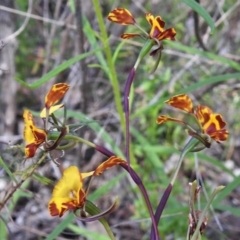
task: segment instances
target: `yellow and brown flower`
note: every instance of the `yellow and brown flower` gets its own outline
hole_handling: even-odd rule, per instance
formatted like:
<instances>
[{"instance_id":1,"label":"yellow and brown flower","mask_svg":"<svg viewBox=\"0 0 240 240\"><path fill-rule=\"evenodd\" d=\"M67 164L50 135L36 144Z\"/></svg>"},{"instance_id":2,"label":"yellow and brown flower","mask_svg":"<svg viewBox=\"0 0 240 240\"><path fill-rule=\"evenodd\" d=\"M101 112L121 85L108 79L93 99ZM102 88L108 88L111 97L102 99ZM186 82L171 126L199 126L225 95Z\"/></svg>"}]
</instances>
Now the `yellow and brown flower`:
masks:
<instances>
[{"instance_id":1,"label":"yellow and brown flower","mask_svg":"<svg viewBox=\"0 0 240 240\"><path fill-rule=\"evenodd\" d=\"M113 156L98 166L95 171L93 171L86 173L81 173L76 166L71 166L64 170L62 178L58 182L54 187L52 197L48 204L48 208L51 216L57 216L61 217L66 211L71 210L75 211L79 209L82 209L86 201L86 193L83 187L83 180L88 177L93 176L97 176L101 174L106 170L116 165L126 165L126 161L125 161L118 157Z\"/></svg>"},{"instance_id":2,"label":"yellow and brown flower","mask_svg":"<svg viewBox=\"0 0 240 240\"><path fill-rule=\"evenodd\" d=\"M217 113L213 113L213 112L209 107L201 105L197 106L194 110L193 105L192 101L188 95L184 94L180 94L173 97L166 101L166 103L173 107L184 111L194 116L198 122L199 125L201 129L201 134L204 134L208 136L212 139L219 143L228 139L228 131L225 129L226 123L223 119L221 115ZM179 119L173 118L163 115L162 115L157 118L157 124L161 124L168 121L173 121L178 122L187 126L189 125L185 122ZM199 135L197 131L193 131L191 128L188 132L190 136L195 136Z\"/></svg>"},{"instance_id":3,"label":"yellow and brown flower","mask_svg":"<svg viewBox=\"0 0 240 240\"><path fill-rule=\"evenodd\" d=\"M26 158L30 158L34 156L38 148L45 142L46 142L48 129L42 129L35 126L31 112L28 110L24 110L23 116L25 125L24 128L24 140L25 140L27 144L25 148L25 152ZM45 98L45 107L42 111L40 115L41 118L46 118L46 113L48 109L48 115L50 115L57 110L62 107L63 107L63 104L55 105L65 94L69 88L69 85L64 83L57 83L59 84L54 84L50 90L47 94ZM51 150L55 147L56 147L59 142L60 138L61 137L65 134L65 130L64 127L61 133L55 143L49 146L45 146L46 150Z\"/></svg>"},{"instance_id":4,"label":"yellow and brown flower","mask_svg":"<svg viewBox=\"0 0 240 240\"><path fill-rule=\"evenodd\" d=\"M149 34L147 36L148 38L153 39L160 41L165 39L170 40L175 40L175 38L176 32L174 28L164 29L165 23L160 16L158 16L154 17L151 13L146 13L146 19L150 25L151 29ZM116 8L109 13L108 18L110 21L123 25L137 25L135 20L131 13L126 9L122 8ZM142 36L141 34L135 33L125 33L121 35L121 38L126 39L130 39L137 36Z\"/></svg>"}]
</instances>

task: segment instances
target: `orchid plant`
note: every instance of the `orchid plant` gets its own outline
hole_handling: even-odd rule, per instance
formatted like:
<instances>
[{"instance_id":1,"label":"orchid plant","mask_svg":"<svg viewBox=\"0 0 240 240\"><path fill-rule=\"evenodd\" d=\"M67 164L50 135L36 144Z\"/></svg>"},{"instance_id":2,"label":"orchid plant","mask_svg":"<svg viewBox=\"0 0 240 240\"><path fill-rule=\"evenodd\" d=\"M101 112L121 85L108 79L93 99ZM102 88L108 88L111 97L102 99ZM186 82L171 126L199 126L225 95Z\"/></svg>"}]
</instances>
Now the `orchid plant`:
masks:
<instances>
[{"instance_id":1,"label":"orchid plant","mask_svg":"<svg viewBox=\"0 0 240 240\"><path fill-rule=\"evenodd\" d=\"M143 33L125 33L121 35L121 39L129 39L137 37L141 37L145 42L134 65L130 71L129 75L126 81L124 92L124 107L126 127L125 132L126 136L125 147L125 159L121 158L114 153L104 147L88 141L74 134L75 126L67 123L66 115L67 111L64 104L58 104L71 86L65 83L54 84L46 95L45 100L45 108L41 111L40 116L43 122L42 127L35 125L32 113L28 109L24 109L23 116L25 126L23 135L26 143L24 148L25 156L25 162L32 158L38 159L38 152L42 152L44 156L38 163L42 162L47 156L58 166L61 164L53 157L51 152L54 150L64 151L73 147L80 142L88 145L105 155L108 159L91 171L84 173L76 166L72 165L62 170L62 176L58 181L53 188L52 197L49 201L48 206L49 214L53 217L61 217L71 211L75 214L75 217L83 221L94 221L98 220L102 222L107 232L110 239L116 239L109 226L104 219L105 215L117 210L118 204L118 198L107 210L102 211L93 203L88 198L88 193L92 180L113 167L119 165L125 170L136 184L141 192L146 203L152 223L152 228L149 234L149 239L154 240L160 240L161 225L159 225L160 218L173 188L181 165L184 160L184 156L189 152L196 152L212 146L212 141L219 143L228 139L228 132L226 128L226 123L223 118L219 113L215 113L208 107L204 105L199 105L194 108L192 99L187 94L182 94L171 97L166 103L172 107L185 112L189 118L193 118L197 127L193 127L184 120L164 115L157 117L156 124L160 125L167 122L174 122L182 124L187 130L187 133L190 138L184 147L178 149L181 153L174 174L158 204L157 208L153 209L147 190L138 173L131 165L130 148L131 144L130 137L130 121L129 94L134 80L135 74L140 63L147 55L154 56L158 55L153 71L157 69L163 49L163 40L176 41L176 31L173 27L165 29L165 22L161 16L154 16L150 13L145 14L146 19L150 26L150 31L146 31L140 27L135 19L129 10L122 8L116 8L109 13L108 20L115 23L123 25L133 25ZM197 239L203 232L207 223L206 212L199 212L193 209L196 198L200 191L195 182L190 185L191 196L190 201L189 227L188 238L192 240ZM56 113L60 108L64 108L65 116L63 121L57 117ZM12 195L11 193L3 202L0 206L1 209ZM87 186L86 178L90 179ZM31 173L35 171L38 165L36 166ZM222 187L217 190L221 191Z\"/></svg>"}]
</instances>

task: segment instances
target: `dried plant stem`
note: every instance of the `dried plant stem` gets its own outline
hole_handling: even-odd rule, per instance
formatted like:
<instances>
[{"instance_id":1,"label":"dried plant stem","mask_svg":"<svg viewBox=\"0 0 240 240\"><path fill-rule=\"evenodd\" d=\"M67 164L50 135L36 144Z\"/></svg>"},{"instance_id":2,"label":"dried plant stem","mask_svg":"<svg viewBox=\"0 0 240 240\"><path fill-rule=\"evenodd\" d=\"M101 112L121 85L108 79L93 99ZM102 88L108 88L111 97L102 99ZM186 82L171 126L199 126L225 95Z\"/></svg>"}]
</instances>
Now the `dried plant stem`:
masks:
<instances>
[{"instance_id":1,"label":"dried plant stem","mask_svg":"<svg viewBox=\"0 0 240 240\"><path fill-rule=\"evenodd\" d=\"M85 52L84 47L84 35L83 26L82 15L83 17L82 8L82 1L80 0L76 1L75 2L75 6L76 10L75 14L77 30L75 34L76 34L76 51L77 55L83 54ZM82 112L85 113L86 113L87 109L87 94L86 77L87 74L85 60L84 58L83 60L79 62L79 76L82 81L82 83L80 89L82 96Z\"/></svg>"},{"instance_id":2,"label":"dried plant stem","mask_svg":"<svg viewBox=\"0 0 240 240\"><path fill-rule=\"evenodd\" d=\"M205 217L208 210L212 202L217 194L224 189L224 186L218 186L214 191L210 197L208 202L203 211L201 214L200 218L199 218L197 226L193 235L191 239L192 240L197 240L199 235L200 235L200 229Z\"/></svg>"}]
</instances>

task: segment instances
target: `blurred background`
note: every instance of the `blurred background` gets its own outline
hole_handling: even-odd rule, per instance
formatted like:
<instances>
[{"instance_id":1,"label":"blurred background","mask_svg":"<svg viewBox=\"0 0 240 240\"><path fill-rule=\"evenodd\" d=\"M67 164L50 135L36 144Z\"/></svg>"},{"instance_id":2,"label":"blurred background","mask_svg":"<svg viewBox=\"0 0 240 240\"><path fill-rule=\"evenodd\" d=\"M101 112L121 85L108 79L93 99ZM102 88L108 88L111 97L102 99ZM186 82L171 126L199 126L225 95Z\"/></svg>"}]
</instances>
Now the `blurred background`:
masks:
<instances>
[{"instance_id":1,"label":"blurred background","mask_svg":"<svg viewBox=\"0 0 240 240\"><path fill-rule=\"evenodd\" d=\"M220 185L227 185L214 201L208 215L209 222L202 239L239 239L240 233L240 131L239 112L240 98L239 92L240 64L239 50L240 38L240 0L203 0L199 2L211 16L216 28L212 32L207 23L182 1L145 0L125 1L100 0L101 10L108 34L119 85L118 89L122 102L125 82L143 44L143 39L124 41L119 38L122 33L139 31L133 26L121 26L107 21L107 14L116 7L124 7L130 10L141 27L149 31L149 26L144 13L149 12L156 16L160 15L166 23L166 28L174 27L177 33L175 42L165 41L160 64L154 74L150 74L156 60L152 57L146 57L138 69L134 82L134 92L131 104L131 127L133 159L133 166L143 180L155 210L168 183L180 154L173 145L185 146L187 135L183 126L170 122L160 126L156 122L157 115L170 115L192 123L188 116L165 105L164 101L175 94L186 93L191 97L195 105L206 105L223 116L230 134L228 141L221 144L213 143L212 147L196 154L187 155L160 223L159 228L162 239L186 239L189 209L189 183L197 178L203 188L197 207L203 209L214 188ZM44 104L44 96L55 82L67 82L71 87L63 100L68 110L68 123L81 123L82 127L76 132L79 136L102 145L123 156L124 148L124 136L116 106L109 68L104 51L100 50L73 64L36 89L28 88L19 83L19 79L28 84L33 84L61 64L74 57L103 47L98 21L92 1L70 0L40 0L16 1L2 0L0 4L0 142L1 158L15 174L34 162L34 158L23 164L23 109L27 108L33 111L37 126L42 127L42 121L37 117ZM71 216L60 219L50 217L47 207L54 184L60 176L58 169L52 161L46 161L38 170L38 177L29 178L2 210L0 214L0 239L100 239L106 232L98 222L84 224L76 220ZM151 223L147 209L139 190L121 168L115 167L102 175L92 183L90 198L103 210L108 208L117 196L121 199L118 209L107 217L117 239L149 239ZM92 170L107 158L85 145L80 144L70 151L67 151L61 160L62 166L77 165L83 172ZM13 186L10 177L0 168L0 201ZM62 229L54 238L47 238L52 231ZM64 222L64 227L60 226Z\"/></svg>"}]
</instances>

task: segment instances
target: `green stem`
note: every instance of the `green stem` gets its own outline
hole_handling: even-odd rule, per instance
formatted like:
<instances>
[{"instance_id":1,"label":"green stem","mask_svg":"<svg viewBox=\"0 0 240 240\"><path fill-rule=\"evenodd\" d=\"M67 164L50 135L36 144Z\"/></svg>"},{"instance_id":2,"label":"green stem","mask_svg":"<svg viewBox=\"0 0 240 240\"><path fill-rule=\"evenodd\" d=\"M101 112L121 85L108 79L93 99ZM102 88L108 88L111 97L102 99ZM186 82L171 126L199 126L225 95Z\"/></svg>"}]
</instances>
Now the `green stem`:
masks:
<instances>
[{"instance_id":1,"label":"green stem","mask_svg":"<svg viewBox=\"0 0 240 240\"><path fill-rule=\"evenodd\" d=\"M69 134L68 134L64 136L63 140L67 140L75 142L73 143L79 142L83 143L89 146L94 148L96 147L95 144L80 137ZM48 135L48 139L50 140L54 140L58 139L58 138L60 134L60 132L50 132ZM64 148L64 146L61 146L61 150L64 150L69 148L68 144L66 145L68 148Z\"/></svg>"},{"instance_id":2,"label":"green stem","mask_svg":"<svg viewBox=\"0 0 240 240\"><path fill-rule=\"evenodd\" d=\"M70 149L76 146L78 142L74 141L72 141L64 145L59 146L58 145L56 149L59 150L65 150Z\"/></svg>"},{"instance_id":3,"label":"green stem","mask_svg":"<svg viewBox=\"0 0 240 240\"><path fill-rule=\"evenodd\" d=\"M121 97L119 89L120 89L118 82L118 81L113 58L108 39L107 31L106 30L101 8L99 1L100 0L92 0L96 14L99 25L99 27L101 34L102 38L101 39L104 46L104 50L106 55L106 58L109 69L109 74L111 83L113 88L115 104L116 104L116 108L119 115L120 119L121 126L124 131L125 127L125 124L123 108L121 102Z\"/></svg>"},{"instance_id":4,"label":"green stem","mask_svg":"<svg viewBox=\"0 0 240 240\"><path fill-rule=\"evenodd\" d=\"M173 177L171 181L171 184L174 185L176 179L180 169L182 163L185 156L188 152L192 152L191 151L199 142L199 140L195 138L191 138L186 145L183 150L181 154L175 171Z\"/></svg>"},{"instance_id":5,"label":"green stem","mask_svg":"<svg viewBox=\"0 0 240 240\"><path fill-rule=\"evenodd\" d=\"M108 235L111 240L115 240L114 234L113 233L108 223L104 217L102 217L98 219L101 223L105 229ZM87 201L86 205L85 206L86 211L90 214L93 215L95 215L100 214L100 210L90 201Z\"/></svg>"},{"instance_id":6,"label":"green stem","mask_svg":"<svg viewBox=\"0 0 240 240\"><path fill-rule=\"evenodd\" d=\"M136 23L133 25L135 26L143 32L148 39L149 35L141 26L140 26Z\"/></svg>"},{"instance_id":7,"label":"green stem","mask_svg":"<svg viewBox=\"0 0 240 240\"><path fill-rule=\"evenodd\" d=\"M149 54L149 53L154 45L155 45L155 41L152 39L148 39L145 43L140 52L134 66L135 71L137 70L138 66L144 57L148 54Z\"/></svg>"}]
</instances>

